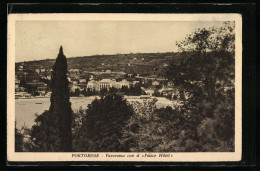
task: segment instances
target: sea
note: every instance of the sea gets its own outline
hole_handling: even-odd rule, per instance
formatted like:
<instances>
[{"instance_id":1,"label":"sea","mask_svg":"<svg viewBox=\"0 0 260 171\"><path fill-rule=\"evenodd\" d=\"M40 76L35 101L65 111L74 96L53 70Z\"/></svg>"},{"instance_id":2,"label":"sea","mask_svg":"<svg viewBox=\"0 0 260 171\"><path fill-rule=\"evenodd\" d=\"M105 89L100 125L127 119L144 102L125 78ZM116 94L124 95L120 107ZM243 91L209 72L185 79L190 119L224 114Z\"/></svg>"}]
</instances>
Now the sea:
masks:
<instances>
[{"instance_id":1,"label":"sea","mask_svg":"<svg viewBox=\"0 0 260 171\"><path fill-rule=\"evenodd\" d=\"M50 106L50 98L31 98L29 99L15 99L15 114L16 126L19 130L20 129L24 126L28 128L30 128L34 125L34 121L36 117L36 114L40 115L41 114L46 110L48 110ZM76 112L81 109L85 110L87 109L89 104L96 98L99 98L96 96L91 96L89 97L72 97L70 98L71 106L73 111ZM155 97L157 98L156 107L159 108L166 107L168 106L173 107L173 102L163 97ZM126 97L127 101L132 101L137 100L135 101L140 101L140 100L139 96L135 96L135 98L131 97Z\"/></svg>"}]
</instances>

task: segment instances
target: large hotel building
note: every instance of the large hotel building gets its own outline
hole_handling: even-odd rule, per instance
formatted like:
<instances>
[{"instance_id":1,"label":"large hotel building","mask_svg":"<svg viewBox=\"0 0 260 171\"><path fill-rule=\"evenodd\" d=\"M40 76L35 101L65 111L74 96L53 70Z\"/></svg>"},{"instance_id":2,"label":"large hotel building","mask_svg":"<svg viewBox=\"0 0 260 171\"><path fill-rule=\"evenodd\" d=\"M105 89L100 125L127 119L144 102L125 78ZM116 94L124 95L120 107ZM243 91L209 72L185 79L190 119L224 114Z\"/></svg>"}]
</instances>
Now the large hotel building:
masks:
<instances>
[{"instance_id":1,"label":"large hotel building","mask_svg":"<svg viewBox=\"0 0 260 171\"><path fill-rule=\"evenodd\" d=\"M118 89L123 87L124 86L128 87L129 89L130 85L134 85L138 83L140 81L129 82L131 81L124 80L117 82L116 80L112 79L113 80L109 79L103 79L99 81L96 81L92 80L88 82L87 87L88 88L92 89L90 90L100 91L100 90L105 88L106 89L112 88L113 87Z\"/></svg>"}]
</instances>

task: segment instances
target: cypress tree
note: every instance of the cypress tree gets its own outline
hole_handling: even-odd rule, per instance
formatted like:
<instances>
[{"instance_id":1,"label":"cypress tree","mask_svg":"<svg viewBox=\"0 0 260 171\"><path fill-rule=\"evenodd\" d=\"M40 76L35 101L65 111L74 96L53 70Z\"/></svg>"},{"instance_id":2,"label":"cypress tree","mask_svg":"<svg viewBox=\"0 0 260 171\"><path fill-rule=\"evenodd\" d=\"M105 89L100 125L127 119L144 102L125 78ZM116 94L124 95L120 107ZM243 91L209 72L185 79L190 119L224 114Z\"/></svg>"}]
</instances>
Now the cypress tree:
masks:
<instances>
[{"instance_id":1,"label":"cypress tree","mask_svg":"<svg viewBox=\"0 0 260 171\"><path fill-rule=\"evenodd\" d=\"M49 110L49 115L47 123L45 151L52 152L72 152L72 137L71 126L72 112L69 94L69 83L67 77L67 61L65 55L63 54L63 50L62 46L61 46L55 63L53 67L51 90L52 88L51 100L51 104Z\"/></svg>"}]
</instances>

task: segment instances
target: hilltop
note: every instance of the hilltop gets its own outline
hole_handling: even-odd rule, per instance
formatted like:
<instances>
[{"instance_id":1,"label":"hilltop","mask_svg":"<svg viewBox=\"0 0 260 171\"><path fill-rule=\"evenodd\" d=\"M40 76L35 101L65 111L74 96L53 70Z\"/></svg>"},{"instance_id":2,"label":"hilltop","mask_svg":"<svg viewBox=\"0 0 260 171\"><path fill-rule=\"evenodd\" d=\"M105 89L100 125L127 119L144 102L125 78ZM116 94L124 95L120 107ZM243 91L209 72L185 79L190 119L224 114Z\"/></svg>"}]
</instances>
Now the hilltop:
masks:
<instances>
[{"instance_id":1,"label":"hilltop","mask_svg":"<svg viewBox=\"0 0 260 171\"><path fill-rule=\"evenodd\" d=\"M169 52L167 53L146 53L126 54L104 55L85 56L75 57L67 57L68 69L77 69L88 72L103 71L109 70L111 71L118 72L122 71L126 73L136 73L144 75L150 75L154 74L157 75L159 70L170 62L170 61L179 62L180 54L176 53ZM51 69L56 59L46 59L44 60L32 61L22 62L16 63L16 68L22 64L25 66L40 66L47 69Z\"/></svg>"}]
</instances>

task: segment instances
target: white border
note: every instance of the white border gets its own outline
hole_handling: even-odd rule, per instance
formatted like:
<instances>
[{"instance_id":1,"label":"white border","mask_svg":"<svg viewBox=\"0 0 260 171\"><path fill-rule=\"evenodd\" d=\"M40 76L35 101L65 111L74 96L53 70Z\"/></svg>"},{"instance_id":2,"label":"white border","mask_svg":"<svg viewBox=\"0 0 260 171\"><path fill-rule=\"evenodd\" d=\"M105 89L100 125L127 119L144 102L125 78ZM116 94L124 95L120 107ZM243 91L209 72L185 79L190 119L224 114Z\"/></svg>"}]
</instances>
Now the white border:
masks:
<instances>
[{"instance_id":1,"label":"white border","mask_svg":"<svg viewBox=\"0 0 260 171\"><path fill-rule=\"evenodd\" d=\"M136 161L159 162L197 162L228 161L240 161L242 153L242 18L240 14L111 14L80 14L8 14L8 42L7 75L7 160L10 161ZM14 141L15 131L15 81L15 20L29 20L68 21L235 21L235 68L235 152L193 152L171 153L165 153L168 154L172 154L172 157L165 158L159 157L153 158L146 157L124 158L117 158L115 157L111 158L103 157L107 154L131 154L129 153L90 153L86 152L82 153L43 153L15 152L14 148L15 146ZM96 157L90 158L88 157L72 158L72 154L98 154L101 156L97 158ZM141 155L145 153L131 153L136 155L139 154ZM159 154L157 153L147 153L145 154Z\"/></svg>"}]
</instances>

